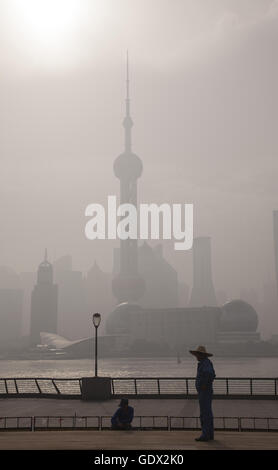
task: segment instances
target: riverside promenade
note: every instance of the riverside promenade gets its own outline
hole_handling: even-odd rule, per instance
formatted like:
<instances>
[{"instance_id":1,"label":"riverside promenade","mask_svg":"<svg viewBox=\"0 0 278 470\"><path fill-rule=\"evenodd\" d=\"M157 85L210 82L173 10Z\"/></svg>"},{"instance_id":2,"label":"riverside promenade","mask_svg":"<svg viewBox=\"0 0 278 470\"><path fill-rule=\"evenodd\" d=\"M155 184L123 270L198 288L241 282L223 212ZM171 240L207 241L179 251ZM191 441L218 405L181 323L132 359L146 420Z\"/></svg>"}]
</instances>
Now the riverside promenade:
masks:
<instances>
[{"instance_id":1,"label":"riverside promenade","mask_svg":"<svg viewBox=\"0 0 278 470\"><path fill-rule=\"evenodd\" d=\"M115 399L97 402L85 401L74 399L17 398L0 398L0 417L7 416L7 417L34 416L72 416L76 413L79 416L111 416L117 408L119 403L120 399ZM199 405L197 399L134 399L130 398L130 403L134 408L136 416L184 416L199 417ZM278 400L250 400L246 399L240 400L215 399L213 402L213 408L214 416L223 417L223 416L236 417L240 416L245 417L278 418Z\"/></svg>"},{"instance_id":2,"label":"riverside promenade","mask_svg":"<svg viewBox=\"0 0 278 470\"><path fill-rule=\"evenodd\" d=\"M215 430L215 441L203 443L196 442L195 438L200 435L199 408L194 378L115 378L111 379L111 399L104 401L85 401L81 399L81 378L0 378L0 449L37 450L145 450L163 450L167 449L188 450L242 450L278 450L278 378L219 378L215 379L213 407ZM135 411L132 431L125 432L111 431L111 417L118 407L121 396L128 396Z\"/></svg>"},{"instance_id":3,"label":"riverside promenade","mask_svg":"<svg viewBox=\"0 0 278 470\"><path fill-rule=\"evenodd\" d=\"M0 450L114 450L201 450L278 450L278 433L255 432L257 433L216 432L215 441L203 442L196 442L195 438L201 433L189 431L102 431L48 431L35 433L21 432L11 432L0 434Z\"/></svg>"},{"instance_id":4,"label":"riverside promenade","mask_svg":"<svg viewBox=\"0 0 278 470\"><path fill-rule=\"evenodd\" d=\"M0 431L0 449L49 450L96 450L130 450L156 449L199 450L278 450L278 432L256 431L249 432L241 431L220 430L215 432L215 441L204 443L199 443L194 440L200 433L199 429L191 430L139 430L128 431L92 430L86 429L82 430L63 429L30 432L26 431ZM111 416L117 408L119 403L118 399L100 402L89 402L73 399L73 400L34 398L1 398L0 403L0 417L24 417L37 416L44 417L49 416L64 419L74 416ZM194 399L130 399L130 404L135 408L135 416L152 416L199 417L198 401ZM276 400L239 400L224 400L218 399L213 401L214 417L232 417L269 418L278 417L278 405Z\"/></svg>"}]
</instances>

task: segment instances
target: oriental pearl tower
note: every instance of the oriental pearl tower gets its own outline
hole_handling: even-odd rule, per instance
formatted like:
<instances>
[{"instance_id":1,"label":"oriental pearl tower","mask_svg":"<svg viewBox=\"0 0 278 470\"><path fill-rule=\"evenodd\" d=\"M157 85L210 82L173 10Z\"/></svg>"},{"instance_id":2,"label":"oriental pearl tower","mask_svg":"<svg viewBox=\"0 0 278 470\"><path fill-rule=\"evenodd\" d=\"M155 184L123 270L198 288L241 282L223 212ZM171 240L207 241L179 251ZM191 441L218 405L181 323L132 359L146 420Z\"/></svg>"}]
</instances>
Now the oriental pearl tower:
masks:
<instances>
[{"instance_id":1,"label":"oriental pearl tower","mask_svg":"<svg viewBox=\"0 0 278 470\"><path fill-rule=\"evenodd\" d=\"M115 159L114 166L114 174L120 181L120 200L121 204L131 204L137 208L137 181L142 174L143 166L141 159L132 151L132 132L133 122L130 113L129 78L129 58L127 53L126 103L126 115L123 122L125 141L125 145L124 152ZM119 303L127 302L132 303L136 302L143 296L145 289L145 285L144 280L138 275L138 251L137 240L130 239L120 241L120 269L118 274L114 279L112 285L113 292Z\"/></svg>"}]
</instances>

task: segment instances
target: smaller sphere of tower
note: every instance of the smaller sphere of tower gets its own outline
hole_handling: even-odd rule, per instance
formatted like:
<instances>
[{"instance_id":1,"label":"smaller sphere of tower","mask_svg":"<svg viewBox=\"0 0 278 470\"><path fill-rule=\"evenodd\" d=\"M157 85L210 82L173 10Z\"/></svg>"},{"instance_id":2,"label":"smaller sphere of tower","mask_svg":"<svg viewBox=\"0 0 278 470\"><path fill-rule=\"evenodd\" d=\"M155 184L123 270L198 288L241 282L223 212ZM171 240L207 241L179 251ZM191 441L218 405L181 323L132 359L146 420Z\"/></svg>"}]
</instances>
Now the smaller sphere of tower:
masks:
<instances>
[{"instance_id":1,"label":"smaller sphere of tower","mask_svg":"<svg viewBox=\"0 0 278 470\"><path fill-rule=\"evenodd\" d=\"M113 293L120 303L128 301L137 302L143 295L145 291L145 283L143 279L139 276L130 276L126 277L126 276L119 275L113 279L112 286Z\"/></svg>"},{"instance_id":2,"label":"smaller sphere of tower","mask_svg":"<svg viewBox=\"0 0 278 470\"><path fill-rule=\"evenodd\" d=\"M136 154L132 153L123 153L115 160L114 165L114 170L115 176L119 179L129 180L133 181L138 179L142 174L143 169L143 165L141 160Z\"/></svg>"}]
</instances>

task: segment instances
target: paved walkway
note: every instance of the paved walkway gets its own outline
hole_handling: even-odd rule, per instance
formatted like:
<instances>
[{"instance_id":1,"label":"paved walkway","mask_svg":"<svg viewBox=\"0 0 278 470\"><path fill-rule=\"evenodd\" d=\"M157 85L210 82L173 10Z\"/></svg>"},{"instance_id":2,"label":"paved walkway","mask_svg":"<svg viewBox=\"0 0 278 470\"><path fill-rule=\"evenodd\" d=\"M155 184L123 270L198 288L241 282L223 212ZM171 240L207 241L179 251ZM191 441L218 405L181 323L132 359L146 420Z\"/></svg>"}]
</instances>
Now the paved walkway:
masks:
<instances>
[{"instance_id":1,"label":"paved walkway","mask_svg":"<svg viewBox=\"0 0 278 470\"><path fill-rule=\"evenodd\" d=\"M0 417L7 416L45 416L49 415L56 416L72 416L76 413L79 416L93 415L106 416L111 416L118 407L119 400L113 400L101 402L86 402L77 399L73 400L58 399L26 398L0 398ZM224 400L214 399L213 405L214 416L241 417L278 417L278 400ZM183 416L199 416L199 409L198 400L194 399L140 399L135 400L131 399L130 403L135 409L135 415L142 415L146 416L150 415Z\"/></svg>"},{"instance_id":2,"label":"paved walkway","mask_svg":"<svg viewBox=\"0 0 278 470\"><path fill-rule=\"evenodd\" d=\"M131 449L136 450L209 450L278 450L278 433L263 433L255 432L251 433L227 432L222 432L216 433L214 441L199 443L194 440L199 434L198 432L184 431L113 431L42 431L30 432L27 431L23 432L6 432L0 433L0 450L96 450L127 450Z\"/></svg>"}]
</instances>

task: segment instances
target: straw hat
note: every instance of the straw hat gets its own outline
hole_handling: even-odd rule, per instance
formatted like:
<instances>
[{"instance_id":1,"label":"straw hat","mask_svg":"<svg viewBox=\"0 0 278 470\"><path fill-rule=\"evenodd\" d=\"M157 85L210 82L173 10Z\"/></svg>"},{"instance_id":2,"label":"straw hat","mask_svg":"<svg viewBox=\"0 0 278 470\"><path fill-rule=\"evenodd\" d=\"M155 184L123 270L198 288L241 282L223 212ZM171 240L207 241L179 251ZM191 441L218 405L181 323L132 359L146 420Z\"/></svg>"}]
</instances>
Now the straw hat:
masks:
<instances>
[{"instance_id":1,"label":"straw hat","mask_svg":"<svg viewBox=\"0 0 278 470\"><path fill-rule=\"evenodd\" d=\"M197 346L199 347L195 350L190 350L189 352L194 355L200 354L206 356L206 357L210 357L214 355L212 354L207 352L205 347L203 346Z\"/></svg>"}]
</instances>

